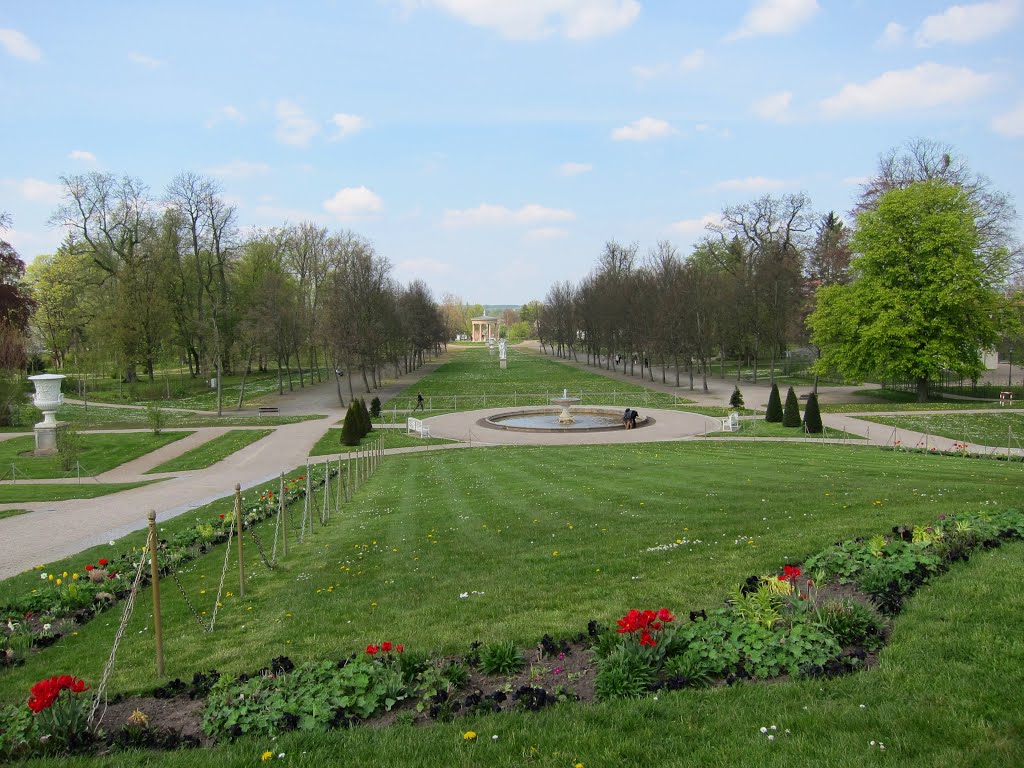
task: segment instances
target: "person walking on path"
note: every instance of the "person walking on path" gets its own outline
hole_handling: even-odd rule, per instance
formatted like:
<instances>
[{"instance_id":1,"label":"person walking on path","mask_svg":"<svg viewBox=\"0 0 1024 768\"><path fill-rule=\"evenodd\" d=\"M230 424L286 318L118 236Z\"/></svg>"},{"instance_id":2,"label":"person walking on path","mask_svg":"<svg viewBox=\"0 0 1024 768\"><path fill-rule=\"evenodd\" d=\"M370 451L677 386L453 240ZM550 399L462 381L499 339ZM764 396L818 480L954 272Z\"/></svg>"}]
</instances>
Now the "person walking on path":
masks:
<instances>
[{"instance_id":1,"label":"person walking on path","mask_svg":"<svg viewBox=\"0 0 1024 768\"><path fill-rule=\"evenodd\" d=\"M417 410L425 410L424 405L424 399L422 393L417 393L417 404L414 409L414 413Z\"/></svg>"}]
</instances>

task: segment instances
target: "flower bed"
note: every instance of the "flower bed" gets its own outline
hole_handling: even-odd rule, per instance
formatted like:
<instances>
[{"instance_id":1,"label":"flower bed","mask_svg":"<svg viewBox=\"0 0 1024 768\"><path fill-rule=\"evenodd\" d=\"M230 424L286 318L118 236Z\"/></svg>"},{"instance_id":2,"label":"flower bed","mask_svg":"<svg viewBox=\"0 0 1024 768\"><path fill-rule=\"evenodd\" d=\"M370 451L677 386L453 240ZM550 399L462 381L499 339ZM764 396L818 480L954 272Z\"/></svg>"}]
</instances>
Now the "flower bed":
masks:
<instances>
[{"instance_id":1,"label":"flower bed","mask_svg":"<svg viewBox=\"0 0 1024 768\"><path fill-rule=\"evenodd\" d=\"M895 527L889 535L841 542L807 559L802 567L786 564L780 574L750 576L718 609L693 611L682 621L667 608L627 611L612 632L593 621L575 637L556 640L546 635L535 648L522 650L505 641L486 646L474 643L465 657L431 658L390 640L375 641L345 659L293 665L286 657L275 658L269 667L231 679L212 672L197 674L190 685L177 679L155 691L152 699L137 698L114 704L115 718L104 725L110 734L101 742L88 733L72 739L54 737L54 726L24 705L0 712L0 757L99 747L191 745L292 730L314 731L366 722L447 720L462 715L518 709L536 710L564 701L645 696L660 690L792 677L830 677L866 667L888 637L889 616L898 612L907 596L954 563L968 559L977 548L998 547L1003 540L1024 538L1024 513L1014 510L939 517L931 526ZM172 710L188 713L188 720L172 733L149 716L159 703L172 697L185 704ZM42 700L34 688L32 701Z\"/></svg>"}]
</instances>

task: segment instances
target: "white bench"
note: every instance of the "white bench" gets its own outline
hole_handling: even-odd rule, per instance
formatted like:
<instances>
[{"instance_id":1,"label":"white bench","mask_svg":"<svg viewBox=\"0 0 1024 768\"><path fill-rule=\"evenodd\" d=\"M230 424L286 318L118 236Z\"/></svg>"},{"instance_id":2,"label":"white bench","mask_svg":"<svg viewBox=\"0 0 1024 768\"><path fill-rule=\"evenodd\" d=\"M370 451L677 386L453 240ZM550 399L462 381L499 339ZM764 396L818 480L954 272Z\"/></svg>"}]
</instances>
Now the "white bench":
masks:
<instances>
[{"instance_id":1,"label":"white bench","mask_svg":"<svg viewBox=\"0 0 1024 768\"><path fill-rule=\"evenodd\" d=\"M721 431L732 432L739 431L740 427L739 412L731 412L729 417L721 420Z\"/></svg>"},{"instance_id":2,"label":"white bench","mask_svg":"<svg viewBox=\"0 0 1024 768\"><path fill-rule=\"evenodd\" d=\"M416 433L422 438L430 438L429 426L425 424L423 420L410 417L407 420L407 434Z\"/></svg>"}]
</instances>

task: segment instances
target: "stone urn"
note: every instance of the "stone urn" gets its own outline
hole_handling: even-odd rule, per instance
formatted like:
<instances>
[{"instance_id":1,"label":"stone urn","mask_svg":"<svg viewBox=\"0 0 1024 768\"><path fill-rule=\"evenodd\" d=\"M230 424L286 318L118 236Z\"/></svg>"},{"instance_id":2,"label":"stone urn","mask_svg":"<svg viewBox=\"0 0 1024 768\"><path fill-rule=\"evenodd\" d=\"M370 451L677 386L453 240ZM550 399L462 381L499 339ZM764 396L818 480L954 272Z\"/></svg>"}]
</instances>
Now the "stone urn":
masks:
<instances>
[{"instance_id":1,"label":"stone urn","mask_svg":"<svg viewBox=\"0 0 1024 768\"><path fill-rule=\"evenodd\" d=\"M35 425L35 456L54 455L57 451L57 431L60 425L56 420L55 415L58 409L63 403L63 395L61 391L61 384L65 376L57 374L43 374L28 377L35 387L35 394L33 400L34 405L43 412L43 421Z\"/></svg>"}]
</instances>

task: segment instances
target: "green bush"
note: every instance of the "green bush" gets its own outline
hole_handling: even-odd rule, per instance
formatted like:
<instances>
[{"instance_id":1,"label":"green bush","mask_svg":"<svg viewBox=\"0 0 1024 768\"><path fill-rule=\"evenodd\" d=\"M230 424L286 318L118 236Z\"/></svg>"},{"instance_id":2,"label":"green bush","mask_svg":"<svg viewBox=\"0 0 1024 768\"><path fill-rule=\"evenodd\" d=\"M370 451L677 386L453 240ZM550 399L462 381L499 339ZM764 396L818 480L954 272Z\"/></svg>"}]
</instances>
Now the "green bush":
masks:
<instances>
[{"instance_id":1,"label":"green bush","mask_svg":"<svg viewBox=\"0 0 1024 768\"><path fill-rule=\"evenodd\" d=\"M803 422L805 430L808 434L819 434L823 432L823 427L817 395L813 393L809 395L805 410Z\"/></svg>"},{"instance_id":2,"label":"green bush","mask_svg":"<svg viewBox=\"0 0 1024 768\"><path fill-rule=\"evenodd\" d=\"M742 409L744 406L744 400L741 392L738 386L735 386L729 401L730 406L735 409Z\"/></svg>"},{"instance_id":3,"label":"green bush","mask_svg":"<svg viewBox=\"0 0 1024 768\"><path fill-rule=\"evenodd\" d=\"M381 402L379 397L375 396L371 401L370 408L370 413L371 417L376 418L380 416L381 412Z\"/></svg>"},{"instance_id":4,"label":"green bush","mask_svg":"<svg viewBox=\"0 0 1024 768\"><path fill-rule=\"evenodd\" d=\"M646 658L630 649L623 647L601 660L595 678L595 691L598 698L604 700L621 697L632 698L639 698L649 691L655 678L655 672Z\"/></svg>"},{"instance_id":5,"label":"green bush","mask_svg":"<svg viewBox=\"0 0 1024 768\"><path fill-rule=\"evenodd\" d=\"M160 435L166 425L167 417L165 411L154 402L149 402L146 407L146 418L154 435Z\"/></svg>"},{"instance_id":6,"label":"green bush","mask_svg":"<svg viewBox=\"0 0 1024 768\"><path fill-rule=\"evenodd\" d=\"M352 401L348 407L341 432L341 441L343 445L350 446L359 446L362 435L360 412L355 401Z\"/></svg>"},{"instance_id":7,"label":"green bush","mask_svg":"<svg viewBox=\"0 0 1024 768\"><path fill-rule=\"evenodd\" d=\"M780 423L783 419L783 412L781 400L777 385L773 382L770 395L767 406L765 417L766 422Z\"/></svg>"},{"instance_id":8,"label":"green bush","mask_svg":"<svg viewBox=\"0 0 1024 768\"><path fill-rule=\"evenodd\" d=\"M784 427L796 428L801 426L801 418L797 396L793 388L789 387L787 394L783 418L782 422Z\"/></svg>"},{"instance_id":9,"label":"green bush","mask_svg":"<svg viewBox=\"0 0 1024 768\"><path fill-rule=\"evenodd\" d=\"M362 435L364 436L370 433L373 429L372 421L364 399L360 398L358 402L359 403L360 417L362 428Z\"/></svg>"},{"instance_id":10,"label":"green bush","mask_svg":"<svg viewBox=\"0 0 1024 768\"><path fill-rule=\"evenodd\" d=\"M57 429L57 450L62 470L69 472L77 466L83 449L81 435L75 427L69 424Z\"/></svg>"}]
</instances>

